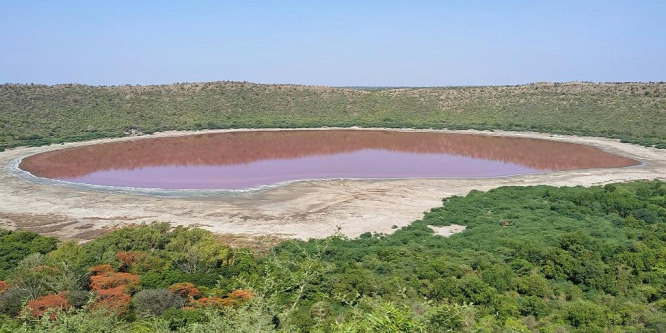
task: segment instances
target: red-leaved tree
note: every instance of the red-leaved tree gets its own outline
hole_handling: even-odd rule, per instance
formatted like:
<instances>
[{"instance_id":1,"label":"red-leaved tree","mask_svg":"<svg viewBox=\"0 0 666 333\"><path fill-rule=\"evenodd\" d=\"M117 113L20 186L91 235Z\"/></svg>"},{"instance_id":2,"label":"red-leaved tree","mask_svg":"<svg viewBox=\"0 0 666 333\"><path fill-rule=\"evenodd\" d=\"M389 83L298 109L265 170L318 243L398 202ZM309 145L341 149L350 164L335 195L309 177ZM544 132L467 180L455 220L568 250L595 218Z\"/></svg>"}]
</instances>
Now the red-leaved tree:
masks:
<instances>
[{"instance_id":1,"label":"red-leaved tree","mask_svg":"<svg viewBox=\"0 0 666 333\"><path fill-rule=\"evenodd\" d=\"M241 289L239 290L235 290L229 293L224 297L220 297L216 296L212 297L204 297L197 300L193 303L194 306L199 307L225 307L239 305L255 296L250 289Z\"/></svg>"},{"instance_id":2,"label":"red-leaved tree","mask_svg":"<svg viewBox=\"0 0 666 333\"><path fill-rule=\"evenodd\" d=\"M140 283L140 277L135 274L119 272L114 272L110 265L99 265L91 268L90 286L97 294L93 307L98 309L102 308L118 315L124 314L128 312L131 300L130 293L139 289Z\"/></svg>"},{"instance_id":3,"label":"red-leaved tree","mask_svg":"<svg viewBox=\"0 0 666 333\"><path fill-rule=\"evenodd\" d=\"M97 291L97 296L93 304L93 308L98 309L105 309L117 315L121 315L127 313L129 309L131 299L130 295L124 292L122 287L117 287L115 288L105 289Z\"/></svg>"},{"instance_id":4,"label":"red-leaved tree","mask_svg":"<svg viewBox=\"0 0 666 333\"><path fill-rule=\"evenodd\" d=\"M92 276L101 275L107 273L113 272L114 271L112 267L111 266L107 264L102 264L104 265L100 265L94 266L88 269Z\"/></svg>"},{"instance_id":5,"label":"red-leaved tree","mask_svg":"<svg viewBox=\"0 0 666 333\"><path fill-rule=\"evenodd\" d=\"M247 289L238 289L240 290L235 290L228 294L228 297L233 298L239 300L248 300L255 296L253 292L251 290Z\"/></svg>"},{"instance_id":6,"label":"red-leaved tree","mask_svg":"<svg viewBox=\"0 0 666 333\"><path fill-rule=\"evenodd\" d=\"M170 286L169 289L172 293L179 295L183 297L187 297L188 299L192 300L200 295L200 291L195 287L195 285L189 282L184 282L182 283L177 283Z\"/></svg>"},{"instance_id":7,"label":"red-leaved tree","mask_svg":"<svg viewBox=\"0 0 666 333\"><path fill-rule=\"evenodd\" d=\"M125 292L131 292L135 291L139 289L140 281L140 277L135 274L127 273L112 272L108 273L105 273L101 275L90 276L90 288L96 291L114 288L118 287L122 287Z\"/></svg>"},{"instance_id":8,"label":"red-leaved tree","mask_svg":"<svg viewBox=\"0 0 666 333\"><path fill-rule=\"evenodd\" d=\"M51 309L59 309L64 311L68 310L72 306L69 302L66 297L66 292L62 292L62 293L43 296L33 300L31 300L27 303L27 307L32 315L36 317L41 317L47 311ZM55 314L51 314L51 319L54 319Z\"/></svg>"}]
</instances>

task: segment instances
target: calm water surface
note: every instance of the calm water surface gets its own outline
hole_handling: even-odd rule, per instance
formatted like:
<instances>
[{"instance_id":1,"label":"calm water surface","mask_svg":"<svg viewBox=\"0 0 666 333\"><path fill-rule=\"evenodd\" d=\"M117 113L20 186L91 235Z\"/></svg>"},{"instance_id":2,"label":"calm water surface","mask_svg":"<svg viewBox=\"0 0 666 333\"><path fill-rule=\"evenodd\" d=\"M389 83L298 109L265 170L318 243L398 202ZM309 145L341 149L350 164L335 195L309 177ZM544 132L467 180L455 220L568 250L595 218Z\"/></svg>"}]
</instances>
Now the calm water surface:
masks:
<instances>
[{"instance_id":1,"label":"calm water surface","mask_svg":"<svg viewBox=\"0 0 666 333\"><path fill-rule=\"evenodd\" d=\"M604 152L594 147L544 140L426 132L362 131L354 130L260 131L207 134L176 137L142 139L59 150L31 156L23 160L20 167L36 176L87 184L170 189L243 189L302 179L355 178L427 178L492 177L573 169L618 167L636 165L636 161Z\"/></svg>"}]
</instances>

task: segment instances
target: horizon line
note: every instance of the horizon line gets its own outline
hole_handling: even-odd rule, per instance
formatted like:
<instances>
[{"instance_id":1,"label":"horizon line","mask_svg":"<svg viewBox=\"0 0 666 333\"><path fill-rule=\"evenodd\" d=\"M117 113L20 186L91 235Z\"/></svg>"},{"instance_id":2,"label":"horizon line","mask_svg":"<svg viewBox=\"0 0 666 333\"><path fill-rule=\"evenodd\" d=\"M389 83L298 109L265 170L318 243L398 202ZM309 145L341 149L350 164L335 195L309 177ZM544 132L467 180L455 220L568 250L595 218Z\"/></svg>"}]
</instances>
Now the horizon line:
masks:
<instances>
[{"instance_id":1,"label":"horizon line","mask_svg":"<svg viewBox=\"0 0 666 333\"><path fill-rule=\"evenodd\" d=\"M353 85L345 86L290 83L260 83L248 81L219 80L213 81L192 81L152 84L110 84L112 85L76 83L75 82L48 84L40 83L22 83L10 82L0 83L0 86L20 85L21 86L44 86L48 87L69 86L81 86L105 88L120 87L154 87L199 84L229 83L271 86L287 86L310 87L320 87L342 89L371 89L381 90L390 89L416 89L439 88L453 88L508 87L513 87L533 85L549 85L572 84L666 84L666 81L589 81L585 80L565 81L539 81L517 84L494 84L489 85L485 84L473 85L431 85L433 86L403 85L394 86L392 85L383 86L373 85Z\"/></svg>"}]
</instances>

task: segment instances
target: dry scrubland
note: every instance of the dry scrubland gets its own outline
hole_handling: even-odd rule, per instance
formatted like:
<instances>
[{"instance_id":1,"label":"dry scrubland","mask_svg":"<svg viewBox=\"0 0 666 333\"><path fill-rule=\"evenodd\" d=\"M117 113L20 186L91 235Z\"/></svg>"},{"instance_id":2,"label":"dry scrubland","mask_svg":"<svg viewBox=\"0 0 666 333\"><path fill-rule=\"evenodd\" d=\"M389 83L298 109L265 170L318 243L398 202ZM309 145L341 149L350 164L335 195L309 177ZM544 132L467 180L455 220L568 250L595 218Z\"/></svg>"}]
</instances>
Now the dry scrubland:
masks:
<instances>
[{"instance_id":1,"label":"dry scrubland","mask_svg":"<svg viewBox=\"0 0 666 333\"><path fill-rule=\"evenodd\" d=\"M582 83L542 83L514 86L476 87L364 89L287 85L267 85L233 82L212 82L149 86L122 86L100 87L80 85L26 85L10 84L0 85L0 149L24 145L35 146L66 141L78 141L96 138L122 136L134 131L146 133L169 130L190 130L236 128L349 126L520 130L618 138L639 144L666 147L666 83L620 83L604 84Z\"/></svg>"}]
</instances>

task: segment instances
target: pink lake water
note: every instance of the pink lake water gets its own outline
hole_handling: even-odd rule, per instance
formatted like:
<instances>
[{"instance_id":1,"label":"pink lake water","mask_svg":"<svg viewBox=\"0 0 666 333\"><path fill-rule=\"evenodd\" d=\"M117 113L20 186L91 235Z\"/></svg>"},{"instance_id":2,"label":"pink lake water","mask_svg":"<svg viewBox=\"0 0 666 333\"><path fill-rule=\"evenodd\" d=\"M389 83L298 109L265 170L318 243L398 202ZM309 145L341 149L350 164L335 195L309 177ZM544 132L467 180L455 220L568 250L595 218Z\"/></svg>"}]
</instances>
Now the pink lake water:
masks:
<instances>
[{"instance_id":1,"label":"pink lake water","mask_svg":"<svg viewBox=\"0 0 666 333\"><path fill-rule=\"evenodd\" d=\"M604 152L594 147L544 140L428 132L369 131L349 130L306 130L302 131L257 131L208 134L161 138L150 138L65 149L34 155L23 160L20 167L36 176L94 185L170 189L245 189L304 179L369 178L466 178L493 177L587 168L602 168L635 165L636 161Z\"/></svg>"}]
</instances>

